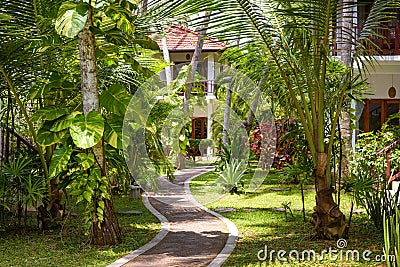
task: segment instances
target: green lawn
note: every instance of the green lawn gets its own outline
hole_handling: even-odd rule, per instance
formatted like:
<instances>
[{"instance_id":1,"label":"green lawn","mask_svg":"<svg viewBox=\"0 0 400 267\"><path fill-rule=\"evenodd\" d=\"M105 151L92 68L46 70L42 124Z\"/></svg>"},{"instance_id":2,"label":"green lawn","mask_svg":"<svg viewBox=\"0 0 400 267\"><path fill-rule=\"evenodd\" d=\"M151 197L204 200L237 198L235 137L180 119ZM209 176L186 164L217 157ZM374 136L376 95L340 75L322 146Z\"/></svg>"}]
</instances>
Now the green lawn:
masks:
<instances>
[{"instance_id":1,"label":"green lawn","mask_svg":"<svg viewBox=\"0 0 400 267\"><path fill-rule=\"evenodd\" d=\"M0 235L0 266L92 266L105 266L147 243L160 231L160 225L158 219L153 216L145 207L140 200L133 200L131 197L125 196L114 197L115 206L117 210L142 210L142 215L119 215L119 223L123 227L124 235L124 242L120 245L112 247L101 248L91 247L85 244L88 238L83 235L82 220L77 218L67 222L61 234L59 230L47 231L43 233L33 230L24 234L16 233L9 234L4 233Z\"/></svg>"},{"instance_id":2,"label":"green lawn","mask_svg":"<svg viewBox=\"0 0 400 267\"><path fill-rule=\"evenodd\" d=\"M307 186L308 190L305 191L306 213L307 222L303 222L300 187L296 185L282 184L277 175L269 175L259 190L255 192L237 195L228 195L216 201L210 203L206 202L206 206L213 210L217 208L233 208L237 211L220 213L235 223L239 230L239 238L234 252L225 263L224 266L308 266L312 265L321 266L380 266L382 262L353 261L350 253L347 257L350 261L346 261L346 251L358 249L361 260L363 251L368 249L372 251L371 258L382 254L383 240L381 236L369 221L364 211L359 215L353 215L352 223L347 248L343 250L343 261L333 259L341 252L332 252L332 261L326 257L324 261L318 261L314 262L306 261L299 262L293 261L286 263L276 260L276 251L273 257L274 261L269 261L269 255L266 261L260 261L257 257L258 252L267 246L269 254L271 250L284 250L288 253L292 250L297 250L300 254L304 250L313 250L317 253L330 248L337 249L335 241L311 240L311 225L308 221L314 206L314 195L313 186ZM199 202L205 201L206 197L205 191L211 192L212 182L218 177L213 173L208 173L194 179L191 184L191 189ZM282 202L291 202L290 206L294 216L293 219L289 213L286 220L285 212L274 210L283 207ZM350 201L348 196L343 196L341 208L348 218L350 207Z\"/></svg>"}]
</instances>

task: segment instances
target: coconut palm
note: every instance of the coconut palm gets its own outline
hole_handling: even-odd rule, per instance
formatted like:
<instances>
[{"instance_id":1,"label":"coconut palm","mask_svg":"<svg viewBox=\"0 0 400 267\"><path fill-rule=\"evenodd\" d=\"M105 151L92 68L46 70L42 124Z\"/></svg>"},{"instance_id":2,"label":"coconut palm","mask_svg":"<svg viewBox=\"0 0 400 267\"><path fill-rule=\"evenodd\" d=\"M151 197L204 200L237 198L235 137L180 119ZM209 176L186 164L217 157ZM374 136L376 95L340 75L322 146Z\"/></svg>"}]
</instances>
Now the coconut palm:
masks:
<instances>
[{"instance_id":1,"label":"coconut palm","mask_svg":"<svg viewBox=\"0 0 400 267\"><path fill-rule=\"evenodd\" d=\"M351 90L353 70L350 66L345 66L345 72L342 78L336 86L336 91L332 98L327 98L327 84L326 79L328 62L332 61L333 49L338 42L344 44L351 43L354 48L352 62L361 66L372 59L367 57L367 61L359 60L361 56L368 55L367 43L372 47L377 46L368 38L375 34L375 29L388 18L388 9L396 5L398 1L392 1L380 0L374 1L370 14L366 20L361 31L357 33L353 28L345 29L346 34L342 34L339 39L334 39L337 22L336 18L339 11L347 12L343 16L356 18L356 11L357 1L319 0L280 1L218 0L176 0L160 4L162 10L169 10L175 8L175 16L180 17L190 13L195 14L206 11L211 12L208 28L209 35L234 45L239 32L242 42L254 43L262 47L269 55L282 80L304 129L306 138L311 152L314 169L313 173L316 189L316 207L311 219L316 231L317 235L323 238L337 238L343 236L346 226L344 215L332 198L333 190L330 177L330 161L332 154L332 144L342 106ZM196 27L202 24L201 15L190 19L190 23ZM330 108L335 110L332 118L327 118L326 114ZM354 35L358 37L355 41Z\"/></svg>"}]
</instances>

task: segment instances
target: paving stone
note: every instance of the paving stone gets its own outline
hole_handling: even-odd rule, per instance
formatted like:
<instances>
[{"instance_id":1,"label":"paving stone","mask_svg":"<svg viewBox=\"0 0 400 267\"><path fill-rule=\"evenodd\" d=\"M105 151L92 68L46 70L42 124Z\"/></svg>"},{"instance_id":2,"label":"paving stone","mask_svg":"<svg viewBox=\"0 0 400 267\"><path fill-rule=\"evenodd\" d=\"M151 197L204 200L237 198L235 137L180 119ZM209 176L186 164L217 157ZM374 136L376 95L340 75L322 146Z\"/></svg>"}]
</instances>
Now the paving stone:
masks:
<instances>
[{"instance_id":1,"label":"paving stone","mask_svg":"<svg viewBox=\"0 0 400 267\"><path fill-rule=\"evenodd\" d=\"M273 210L281 212L284 212L285 210L285 208L273 208Z\"/></svg>"},{"instance_id":2,"label":"paving stone","mask_svg":"<svg viewBox=\"0 0 400 267\"><path fill-rule=\"evenodd\" d=\"M254 208L246 208L243 210L247 211L251 211L249 212L253 211L257 211L260 209Z\"/></svg>"},{"instance_id":3,"label":"paving stone","mask_svg":"<svg viewBox=\"0 0 400 267\"><path fill-rule=\"evenodd\" d=\"M271 188L271 191L283 191L283 189L281 188Z\"/></svg>"},{"instance_id":4,"label":"paving stone","mask_svg":"<svg viewBox=\"0 0 400 267\"><path fill-rule=\"evenodd\" d=\"M141 215L142 213L142 211L136 210L121 210L117 211L118 214L129 215Z\"/></svg>"},{"instance_id":5,"label":"paving stone","mask_svg":"<svg viewBox=\"0 0 400 267\"><path fill-rule=\"evenodd\" d=\"M220 213L229 212L234 212L237 210L234 208L229 208L219 207L215 209L215 212L222 212Z\"/></svg>"}]
</instances>

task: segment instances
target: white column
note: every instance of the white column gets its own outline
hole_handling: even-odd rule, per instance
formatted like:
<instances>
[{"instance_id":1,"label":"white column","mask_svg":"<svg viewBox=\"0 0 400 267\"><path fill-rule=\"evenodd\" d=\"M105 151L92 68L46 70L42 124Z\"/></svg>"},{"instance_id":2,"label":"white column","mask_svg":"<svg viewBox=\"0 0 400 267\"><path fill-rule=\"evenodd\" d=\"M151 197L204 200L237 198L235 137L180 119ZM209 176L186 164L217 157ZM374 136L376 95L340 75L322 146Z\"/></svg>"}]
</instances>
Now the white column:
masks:
<instances>
[{"instance_id":1,"label":"white column","mask_svg":"<svg viewBox=\"0 0 400 267\"><path fill-rule=\"evenodd\" d=\"M210 96L214 94L214 90L215 68L214 55L212 52L208 53L207 70L207 91L209 95ZM211 131L212 120L211 116L213 112L213 101L209 96L207 99L207 139L211 139L212 137L212 129ZM207 150L207 157L209 158L213 156L213 147L208 147Z\"/></svg>"},{"instance_id":2,"label":"white column","mask_svg":"<svg viewBox=\"0 0 400 267\"><path fill-rule=\"evenodd\" d=\"M211 114L212 116L213 110L213 104L211 99L207 99L207 139L211 139L212 135L211 127L212 121Z\"/></svg>"},{"instance_id":3,"label":"white column","mask_svg":"<svg viewBox=\"0 0 400 267\"><path fill-rule=\"evenodd\" d=\"M207 99L207 139L211 139L212 137L212 130L211 126L212 124L212 120L211 116L213 112L213 100L211 99ZM213 147L208 147L207 150L207 157L209 158L213 156Z\"/></svg>"},{"instance_id":4,"label":"white column","mask_svg":"<svg viewBox=\"0 0 400 267\"><path fill-rule=\"evenodd\" d=\"M167 45L167 41L166 37L163 37L162 40L162 46L164 61L170 64L170 58L168 49ZM171 67L169 65L165 67L165 71L166 79L167 86L171 83L172 79Z\"/></svg>"},{"instance_id":5,"label":"white column","mask_svg":"<svg viewBox=\"0 0 400 267\"><path fill-rule=\"evenodd\" d=\"M213 93L214 91L214 84L213 84L215 77L215 69L214 58L214 54L210 52L209 54L208 52L208 58L207 77L207 92L209 93Z\"/></svg>"}]
</instances>

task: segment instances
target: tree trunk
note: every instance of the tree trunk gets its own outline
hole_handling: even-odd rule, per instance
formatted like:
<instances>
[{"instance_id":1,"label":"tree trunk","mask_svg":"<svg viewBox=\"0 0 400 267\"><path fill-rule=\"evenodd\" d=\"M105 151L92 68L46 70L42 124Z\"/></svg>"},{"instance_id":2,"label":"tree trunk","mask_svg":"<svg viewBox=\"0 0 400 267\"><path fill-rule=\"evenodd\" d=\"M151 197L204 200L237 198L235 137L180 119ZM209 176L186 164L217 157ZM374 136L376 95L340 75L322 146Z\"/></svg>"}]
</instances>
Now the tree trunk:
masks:
<instances>
[{"instance_id":1,"label":"tree trunk","mask_svg":"<svg viewBox=\"0 0 400 267\"><path fill-rule=\"evenodd\" d=\"M91 241L90 239L91 244L102 246L110 245L114 245L120 243L122 238L121 231L118 224L118 220L114 211L112 200L102 199L104 202L104 219L100 226L97 222L92 222L91 227ZM96 209L97 205L97 200L95 200L94 204Z\"/></svg>"},{"instance_id":2,"label":"tree trunk","mask_svg":"<svg viewBox=\"0 0 400 267\"><path fill-rule=\"evenodd\" d=\"M345 222L345 216L340 210L339 206L334 202L333 197L334 190L328 182L327 177L327 163L328 157L327 153L317 153L317 165L313 172L313 176L315 180L316 190L316 207L314 208L314 212L311 217L311 223L313 224L316 231L316 237L324 239L334 239L343 237L347 226Z\"/></svg>"},{"instance_id":3,"label":"tree trunk","mask_svg":"<svg viewBox=\"0 0 400 267\"><path fill-rule=\"evenodd\" d=\"M140 13L142 14L146 12L147 12L148 0L142 0L141 2L140 9Z\"/></svg>"},{"instance_id":4,"label":"tree trunk","mask_svg":"<svg viewBox=\"0 0 400 267\"><path fill-rule=\"evenodd\" d=\"M184 99L184 113L187 114L188 112L189 102L194 80L195 74L197 70L198 61L199 61L203 46L205 34L206 34L206 30L210 17L210 13L206 12L203 22L204 23L205 23L202 27L199 32L197 43L191 60L190 69L187 82L187 86Z\"/></svg>"},{"instance_id":5,"label":"tree trunk","mask_svg":"<svg viewBox=\"0 0 400 267\"><path fill-rule=\"evenodd\" d=\"M193 88L193 84L198 63L201 54L204 41L204 37L205 37L207 24L205 24L199 32L197 43L191 60L190 67L187 80L185 93L184 94L184 98L183 111L186 117L188 115L189 109L190 96ZM177 154L177 169L181 169L185 168L185 166L184 157L182 153ZM204 22L207 22L209 19L209 13L207 12L204 19Z\"/></svg>"},{"instance_id":6,"label":"tree trunk","mask_svg":"<svg viewBox=\"0 0 400 267\"><path fill-rule=\"evenodd\" d=\"M78 35L78 44L80 55L81 88L83 113L85 114L93 110L100 111L98 89L97 73L95 51L95 37L88 27L92 26L93 12L93 8L90 7L86 24L84 28ZM105 204L104 211L104 219L99 226L97 222L91 224L91 232L90 243L96 245L113 245L121 242L121 232L116 215L115 214L111 198L110 200L106 199L93 199L94 205L94 213L97 214L97 202L103 200ZM101 141L93 147L93 152L103 175L107 176L103 141ZM111 192L109 189L109 193L111 196Z\"/></svg>"},{"instance_id":7,"label":"tree trunk","mask_svg":"<svg viewBox=\"0 0 400 267\"><path fill-rule=\"evenodd\" d=\"M260 80L258 84L258 89L260 90L257 90L251 105L248 115L247 119L244 123L246 128L246 132L249 133L253 128L253 122L255 115L254 113L257 109L258 104L260 96L261 96L261 89L262 87L265 83L268 77L269 71L269 67L267 66L263 73L263 75Z\"/></svg>"},{"instance_id":8,"label":"tree trunk","mask_svg":"<svg viewBox=\"0 0 400 267\"><path fill-rule=\"evenodd\" d=\"M351 41L353 37L352 38L353 26L353 17L348 15L353 11L349 0L340 0L340 6L344 7L339 11L339 16L341 27L341 39L343 39L338 41L341 43L341 52L340 57L342 62L348 67L352 67L352 45ZM349 162L351 150L351 136L352 138L350 111L347 109L343 109L341 113L340 119L341 133L343 142L343 156L341 159L341 175L345 180L349 173ZM346 103L346 105L350 105L350 103Z\"/></svg>"}]
</instances>

